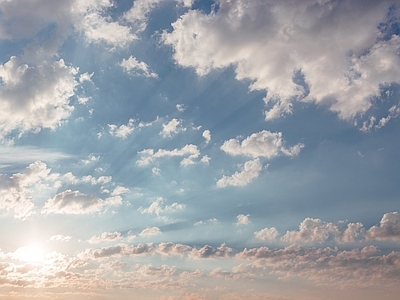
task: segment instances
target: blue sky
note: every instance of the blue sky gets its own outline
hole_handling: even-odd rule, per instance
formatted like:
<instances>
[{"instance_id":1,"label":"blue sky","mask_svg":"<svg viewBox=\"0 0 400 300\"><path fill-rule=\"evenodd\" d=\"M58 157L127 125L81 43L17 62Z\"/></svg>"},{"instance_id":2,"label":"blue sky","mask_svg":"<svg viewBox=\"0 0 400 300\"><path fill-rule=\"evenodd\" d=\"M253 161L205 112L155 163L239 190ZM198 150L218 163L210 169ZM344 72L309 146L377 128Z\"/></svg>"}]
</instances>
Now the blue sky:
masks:
<instances>
[{"instance_id":1,"label":"blue sky","mask_svg":"<svg viewBox=\"0 0 400 300\"><path fill-rule=\"evenodd\" d=\"M400 98L400 3L396 1L322 1L222 0L218 1L182 0L89 1L14 0L0 2L0 210L0 299L26 299L35 296L41 299L260 299L274 300L327 299L397 299L400 264L399 166Z\"/></svg>"}]
</instances>

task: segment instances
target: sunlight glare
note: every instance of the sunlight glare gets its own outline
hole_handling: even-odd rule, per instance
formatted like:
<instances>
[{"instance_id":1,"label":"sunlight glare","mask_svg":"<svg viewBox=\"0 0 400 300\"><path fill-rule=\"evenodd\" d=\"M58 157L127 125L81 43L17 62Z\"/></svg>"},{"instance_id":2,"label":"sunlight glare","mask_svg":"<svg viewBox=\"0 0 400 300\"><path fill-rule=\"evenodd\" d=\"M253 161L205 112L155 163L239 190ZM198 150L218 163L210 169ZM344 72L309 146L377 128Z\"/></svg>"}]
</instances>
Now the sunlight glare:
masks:
<instances>
[{"instance_id":1,"label":"sunlight glare","mask_svg":"<svg viewBox=\"0 0 400 300\"><path fill-rule=\"evenodd\" d=\"M18 248L14 253L14 257L19 260L26 262L39 262L43 261L44 257L44 254L42 250L39 246L35 245L32 245L28 246L23 246Z\"/></svg>"}]
</instances>

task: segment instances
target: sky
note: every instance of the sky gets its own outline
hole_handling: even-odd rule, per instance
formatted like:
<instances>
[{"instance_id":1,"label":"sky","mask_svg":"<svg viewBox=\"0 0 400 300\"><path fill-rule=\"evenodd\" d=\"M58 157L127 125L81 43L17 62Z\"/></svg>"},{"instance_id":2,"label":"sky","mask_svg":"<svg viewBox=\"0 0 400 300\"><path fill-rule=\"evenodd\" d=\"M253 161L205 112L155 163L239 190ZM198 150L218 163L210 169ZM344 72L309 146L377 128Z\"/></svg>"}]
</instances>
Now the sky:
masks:
<instances>
[{"instance_id":1,"label":"sky","mask_svg":"<svg viewBox=\"0 0 400 300\"><path fill-rule=\"evenodd\" d=\"M37 299L278 300L398 299L400 275L400 4L398 0L158 0L0 0L0 299Z\"/></svg>"}]
</instances>

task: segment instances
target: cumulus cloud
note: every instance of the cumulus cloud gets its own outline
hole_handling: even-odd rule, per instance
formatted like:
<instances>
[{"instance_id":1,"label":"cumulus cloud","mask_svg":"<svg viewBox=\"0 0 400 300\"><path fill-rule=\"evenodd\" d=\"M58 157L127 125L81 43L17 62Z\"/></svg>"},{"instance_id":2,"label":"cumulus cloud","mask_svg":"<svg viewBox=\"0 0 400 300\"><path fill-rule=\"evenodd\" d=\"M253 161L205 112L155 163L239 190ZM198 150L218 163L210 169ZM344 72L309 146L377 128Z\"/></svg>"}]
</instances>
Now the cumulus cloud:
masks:
<instances>
[{"instance_id":1,"label":"cumulus cloud","mask_svg":"<svg viewBox=\"0 0 400 300\"><path fill-rule=\"evenodd\" d=\"M250 222L250 216L249 214L245 215L244 214L240 214L237 216L237 220L236 224L237 226L242 225L248 225Z\"/></svg>"},{"instance_id":2,"label":"cumulus cloud","mask_svg":"<svg viewBox=\"0 0 400 300\"><path fill-rule=\"evenodd\" d=\"M199 157L200 153L197 146L192 144L189 144L184 146L180 149L177 148L172 150L160 149L155 152L153 149L146 149L137 153L142 157L135 163L140 166L145 166L151 163L155 160L160 158L169 157L185 157L181 162L181 166L186 166L195 163L195 159Z\"/></svg>"},{"instance_id":3,"label":"cumulus cloud","mask_svg":"<svg viewBox=\"0 0 400 300\"><path fill-rule=\"evenodd\" d=\"M72 191L70 189L59 193L52 198L47 200L43 208L42 213L47 214L53 213L68 214L88 214L100 211L107 205L117 205L121 204L121 199L118 197L111 197L104 200L95 195L87 194L82 193L78 191Z\"/></svg>"},{"instance_id":4,"label":"cumulus cloud","mask_svg":"<svg viewBox=\"0 0 400 300\"><path fill-rule=\"evenodd\" d=\"M250 79L250 90L266 90L267 94L264 100L267 106L266 119L270 120L292 112L293 108L292 103L297 100L314 103L328 107L332 111L337 112L342 119L350 119L363 114L372 106L374 97L379 97L380 87L393 82L399 83L400 73L400 58L398 54L400 43L400 38L396 33L387 38L377 27L388 21L388 11L394 1L370 1L367 6L363 0L350 1L303 1L294 3L289 0L282 1L246 0L233 1L223 0L218 2L218 8L206 14L199 10L190 10L172 24L173 30L162 35L163 42L173 47L175 61L182 66L194 68L198 75L205 75L213 69L234 66L237 80ZM304 78L305 84L299 83L298 77Z\"/></svg>"},{"instance_id":5,"label":"cumulus cloud","mask_svg":"<svg viewBox=\"0 0 400 300\"><path fill-rule=\"evenodd\" d=\"M193 248L190 253L188 257L195 258L225 258L229 256L229 254L234 250L225 244L221 244L219 247L215 248L211 246L207 245L199 249Z\"/></svg>"},{"instance_id":6,"label":"cumulus cloud","mask_svg":"<svg viewBox=\"0 0 400 300\"><path fill-rule=\"evenodd\" d=\"M142 76L149 78L158 78L158 74L149 69L149 67L145 62L139 61L135 58L136 57L131 56L127 59L123 59L120 65L126 73L133 75Z\"/></svg>"},{"instance_id":7,"label":"cumulus cloud","mask_svg":"<svg viewBox=\"0 0 400 300\"><path fill-rule=\"evenodd\" d=\"M175 202L170 205L164 205L165 199L161 197L159 197L154 201L152 202L150 206L146 208L140 207L139 210L142 214L154 214L158 216L159 216L164 213L181 211L185 209L185 204L180 204Z\"/></svg>"},{"instance_id":8,"label":"cumulus cloud","mask_svg":"<svg viewBox=\"0 0 400 300\"><path fill-rule=\"evenodd\" d=\"M217 181L216 185L220 188L224 188L230 186L245 186L251 182L254 179L258 177L262 169L262 166L259 158L254 159L256 160L248 161L245 163L241 172L236 172L230 176L223 175L223 177Z\"/></svg>"},{"instance_id":9,"label":"cumulus cloud","mask_svg":"<svg viewBox=\"0 0 400 300\"><path fill-rule=\"evenodd\" d=\"M112 124L108 124L109 129L109 133L114 136L119 137L123 139L127 138L128 135L132 134L135 128L134 123L135 120L133 119L129 119L128 123L126 125L124 124L120 126L119 126Z\"/></svg>"},{"instance_id":10,"label":"cumulus cloud","mask_svg":"<svg viewBox=\"0 0 400 300\"><path fill-rule=\"evenodd\" d=\"M120 232L114 231L116 232L104 232L97 236L93 236L87 241L92 244L97 244L103 242L110 242L118 240L122 238L122 236Z\"/></svg>"},{"instance_id":11,"label":"cumulus cloud","mask_svg":"<svg viewBox=\"0 0 400 300\"><path fill-rule=\"evenodd\" d=\"M257 133L254 133L241 141L238 138L225 141L221 147L221 150L231 155L235 156L240 155L249 156L255 158L261 157L272 158L277 156L281 154L292 157L299 154L304 145L300 143L292 147L288 148L285 147L281 132L273 133L267 130L262 131Z\"/></svg>"},{"instance_id":12,"label":"cumulus cloud","mask_svg":"<svg viewBox=\"0 0 400 300\"><path fill-rule=\"evenodd\" d=\"M254 234L257 239L264 240L270 240L272 241L276 239L279 233L275 227L270 227L272 228L266 228L262 229L259 231L254 232Z\"/></svg>"},{"instance_id":13,"label":"cumulus cloud","mask_svg":"<svg viewBox=\"0 0 400 300\"><path fill-rule=\"evenodd\" d=\"M12 211L15 218L24 218L32 214L34 206L33 200L34 188L44 187L51 171L45 163L38 161L31 164L24 170L20 173L16 173L9 177L5 175L0 174L0 209L6 210L8 212Z\"/></svg>"},{"instance_id":14,"label":"cumulus cloud","mask_svg":"<svg viewBox=\"0 0 400 300\"><path fill-rule=\"evenodd\" d=\"M169 137L179 132L187 131L185 130L187 129L181 126L182 122L182 121L175 118L170 121L169 122L162 125L162 129L160 133L160 135L164 137L164 138Z\"/></svg>"},{"instance_id":15,"label":"cumulus cloud","mask_svg":"<svg viewBox=\"0 0 400 300\"><path fill-rule=\"evenodd\" d=\"M153 236L162 234L162 231L157 227L150 227L152 228L147 228L143 230L142 231L139 235L139 236L144 237Z\"/></svg>"},{"instance_id":16,"label":"cumulus cloud","mask_svg":"<svg viewBox=\"0 0 400 300\"><path fill-rule=\"evenodd\" d=\"M205 139L205 143L208 144L209 144L209 143L211 140L211 134L210 130L205 130L202 134L203 138Z\"/></svg>"},{"instance_id":17,"label":"cumulus cloud","mask_svg":"<svg viewBox=\"0 0 400 300\"><path fill-rule=\"evenodd\" d=\"M379 249L374 246L368 246L360 249L344 250L329 247L321 248L307 248L296 244L284 248L272 249L265 247L246 249L235 255L239 259L247 259L255 261L254 267L266 269L270 273L285 277L300 277L309 279L315 283L344 286L364 286L369 284L388 283L396 284L398 280L398 272L395 271L398 267L400 256L400 252L392 252L386 255L379 255Z\"/></svg>"},{"instance_id":18,"label":"cumulus cloud","mask_svg":"<svg viewBox=\"0 0 400 300\"><path fill-rule=\"evenodd\" d=\"M280 240L290 243L302 242L305 243L312 243L314 242L321 243L327 240L330 235L336 235L338 232L338 228L336 224L330 223L325 222L319 219L306 218L306 219L302 221L299 227L299 231L288 231Z\"/></svg>"},{"instance_id":19,"label":"cumulus cloud","mask_svg":"<svg viewBox=\"0 0 400 300\"><path fill-rule=\"evenodd\" d=\"M124 25L117 21L113 21L109 16L105 16L104 12L113 7L113 1L109 0L95 1L92 0L88 1L74 1L73 5L71 10L73 14L72 16L76 30L81 31L89 42L98 43L103 42L114 47L124 47L137 38L137 36L131 32L131 30L129 26Z\"/></svg>"},{"instance_id":20,"label":"cumulus cloud","mask_svg":"<svg viewBox=\"0 0 400 300\"><path fill-rule=\"evenodd\" d=\"M379 224L380 225L375 225L365 232L366 239L385 240L400 240L400 214L397 212L392 212L384 214Z\"/></svg>"},{"instance_id":21,"label":"cumulus cloud","mask_svg":"<svg viewBox=\"0 0 400 300\"><path fill-rule=\"evenodd\" d=\"M0 90L0 103L2 107L0 114L0 139L15 129L21 133L29 131L39 131L43 128L54 129L70 116L74 108L70 103L69 99L74 95L77 84L75 77L77 70L71 66L67 66L62 59L58 60L28 64L15 56L12 56L9 61L0 65L0 77L1 81Z\"/></svg>"}]
</instances>

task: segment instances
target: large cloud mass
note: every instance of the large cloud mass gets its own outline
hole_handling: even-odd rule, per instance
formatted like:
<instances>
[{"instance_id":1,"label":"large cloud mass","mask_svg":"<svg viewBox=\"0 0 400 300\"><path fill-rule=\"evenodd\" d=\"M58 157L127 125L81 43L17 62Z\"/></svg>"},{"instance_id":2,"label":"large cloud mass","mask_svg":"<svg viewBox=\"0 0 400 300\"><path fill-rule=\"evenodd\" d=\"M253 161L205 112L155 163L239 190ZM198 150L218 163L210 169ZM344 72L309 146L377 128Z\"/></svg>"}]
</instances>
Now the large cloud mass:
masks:
<instances>
[{"instance_id":1,"label":"large cloud mass","mask_svg":"<svg viewBox=\"0 0 400 300\"><path fill-rule=\"evenodd\" d=\"M395 34L388 36L377 28L385 24L390 23L397 12L393 7L394 1L366 1L362 0L348 1L286 0L282 1L262 0L221 0L218 7L208 15L196 10L192 10L182 16L174 23L172 32L163 34L163 42L173 47L175 61L182 66L194 68L199 75L207 74L211 69L234 66L237 79L251 79L251 90L267 90L267 95L264 99L268 107L266 114L266 120L277 118L283 114L292 112L292 102L297 99L327 106L331 110L337 112L342 119L350 119L367 111L373 103L373 97L379 96L381 86L395 82L399 84L400 72L400 61L399 57L400 37Z\"/></svg>"}]
</instances>

